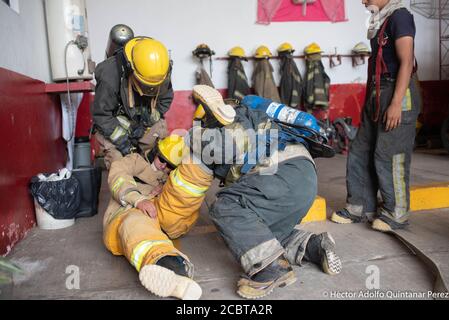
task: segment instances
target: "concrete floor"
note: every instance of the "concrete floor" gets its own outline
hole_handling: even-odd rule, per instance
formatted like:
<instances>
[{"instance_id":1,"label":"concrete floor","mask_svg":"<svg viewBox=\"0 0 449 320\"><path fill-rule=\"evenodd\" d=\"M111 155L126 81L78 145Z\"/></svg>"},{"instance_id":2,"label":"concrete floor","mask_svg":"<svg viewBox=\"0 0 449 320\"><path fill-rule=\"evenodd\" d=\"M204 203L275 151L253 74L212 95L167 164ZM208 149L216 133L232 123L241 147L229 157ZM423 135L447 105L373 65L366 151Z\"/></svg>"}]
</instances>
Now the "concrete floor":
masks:
<instances>
[{"instance_id":1,"label":"concrete floor","mask_svg":"<svg viewBox=\"0 0 449 320\"><path fill-rule=\"evenodd\" d=\"M7 299L157 299L140 285L136 272L124 258L112 256L102 245L102 216L109 197L107 185L103 182L100 202L100 213L92 218L79 219L74 226L62 230L46 231L35 228L29 232L28 236L16 246L8 257L24 269L26 273L14 277L14 285L2 288L0 298ZM381 291L402 291L425 292L432 290L434 278L425 265L393 236L372 231L368 225L338 225L328 221L306 224L303 228L317 232L330 231L337 242L338 252L343 262L343 272L334 278L326 275L315 266L308 264L295 268L299 281L286 288L277 290L267 298L287 300L310 299L339 299L334 293L348 291L353 292L366 291L367 267L372 266L379 271ZM191 258L196 268L196 279L203 289L202 299L239 299L235 292L241 269L229 252L207 216L207 204L203 204L201 219L190 234L175 242L177 246ZM327 199L328 215L334 210L342 207L345 202L345 171L346 157L339 155L333 159L319 159L317 163L319 175L319 194ZM449 155L443 152L439 153L417 152L414 156L412 164L412 184L441 181L449 181ZM449 235L449 209L413 213L412 224L428 221L431 216L433 224L443 221L442 228L447 227ZM438 249L427 243L428 250L442 258L445 265L449 267L449 241L438 244ZM70 282L71 266L78 266L80 276L79 289L67 289L66 282ZM213 189L208 194L207 202L211 203L215 193Z\"/></svg>"}]
</instances>

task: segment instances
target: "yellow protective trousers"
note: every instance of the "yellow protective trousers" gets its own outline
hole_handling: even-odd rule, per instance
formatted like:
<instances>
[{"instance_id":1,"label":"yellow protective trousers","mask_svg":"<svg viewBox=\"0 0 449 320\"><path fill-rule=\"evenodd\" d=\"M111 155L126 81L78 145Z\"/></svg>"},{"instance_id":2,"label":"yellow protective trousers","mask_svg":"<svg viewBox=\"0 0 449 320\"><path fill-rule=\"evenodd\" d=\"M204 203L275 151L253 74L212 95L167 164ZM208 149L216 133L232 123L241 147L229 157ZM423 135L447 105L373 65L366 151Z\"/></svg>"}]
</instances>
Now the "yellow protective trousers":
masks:
<instances>
[{"instance_id":1,"label":"yellow protective trousers","mask_svg":"<svg viewBox=\"0 0 449 320\"><path fill-rule=\"evenodd\" d=\"M144 265L154 264L161 258L165 256L181 256L186 260L190 273L192 266L187 257L176 248L170 239L175 239L187 233L197 221L201 205L213 179L212 175L204 171L201 166L189 162L181 165L170 173L169 178L164 186L161 194L156 198L151 199L157 210L157 219L152 219L141 211L135 208L126 208L121 206L104 220L104 242L107 248L115 255L124 255L139 272Z\"/></svg>"}]
</instances>

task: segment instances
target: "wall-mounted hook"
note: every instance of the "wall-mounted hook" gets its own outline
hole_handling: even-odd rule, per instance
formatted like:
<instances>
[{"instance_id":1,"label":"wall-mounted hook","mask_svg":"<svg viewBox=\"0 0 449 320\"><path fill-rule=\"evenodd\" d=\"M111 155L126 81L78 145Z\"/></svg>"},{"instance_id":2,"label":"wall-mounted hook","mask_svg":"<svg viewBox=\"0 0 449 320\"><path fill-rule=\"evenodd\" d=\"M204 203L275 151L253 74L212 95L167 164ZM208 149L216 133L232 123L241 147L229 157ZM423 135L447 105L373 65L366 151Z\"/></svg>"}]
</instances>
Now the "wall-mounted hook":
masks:
<instances>
[{"instance_id":1,"label":"wall-mounted hook","mask_svg":"<svg viewBox=\"0 0 449 320\"><path fill-rule=\"evenodd\" d=\"M334 54L330 54L329 57L330 64L330 68L333 68L341 65L342 63L342 56L337 53L337 49L335 46L335 52Z\"/></svg>"},{"instance_id":2,"label":"wall-mounted hook","mask_svg":"<svg viewBox=\"0 0 449 320\"><path fill-rule=\"evenodd\" d=\"M365 58L369 57L368 56L367 54L360 54L358 55L356 54L352 56L352 63L353 67L355 67L363 65L366 63Z\"/></svg>"}]
</instances>

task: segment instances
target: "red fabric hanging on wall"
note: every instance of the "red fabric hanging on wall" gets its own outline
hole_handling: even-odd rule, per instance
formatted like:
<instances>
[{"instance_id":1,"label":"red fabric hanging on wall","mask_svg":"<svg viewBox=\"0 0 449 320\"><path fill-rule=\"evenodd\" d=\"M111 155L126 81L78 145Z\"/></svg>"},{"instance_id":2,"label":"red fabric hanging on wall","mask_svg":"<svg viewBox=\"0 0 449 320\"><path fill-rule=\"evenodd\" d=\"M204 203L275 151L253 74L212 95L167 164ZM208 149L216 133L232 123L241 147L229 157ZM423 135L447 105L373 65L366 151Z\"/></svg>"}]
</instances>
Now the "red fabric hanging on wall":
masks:
<instances>
[{"instance_id":1,"label":"red fabric hanging on wall","mask_svg":"<svg viewBox=\"0 0 449 320\"><path fill-rule=\"evenodd\" d=\"M302 16L302 5L296 5L290 0L258 0L257 23L264 24L268 24L272 22L303 21L324 21L339 22L346 21L345 8L345 4L344 0L317 0L315 3L307 5L307 16Z\"/></svg>"}]
</instances>

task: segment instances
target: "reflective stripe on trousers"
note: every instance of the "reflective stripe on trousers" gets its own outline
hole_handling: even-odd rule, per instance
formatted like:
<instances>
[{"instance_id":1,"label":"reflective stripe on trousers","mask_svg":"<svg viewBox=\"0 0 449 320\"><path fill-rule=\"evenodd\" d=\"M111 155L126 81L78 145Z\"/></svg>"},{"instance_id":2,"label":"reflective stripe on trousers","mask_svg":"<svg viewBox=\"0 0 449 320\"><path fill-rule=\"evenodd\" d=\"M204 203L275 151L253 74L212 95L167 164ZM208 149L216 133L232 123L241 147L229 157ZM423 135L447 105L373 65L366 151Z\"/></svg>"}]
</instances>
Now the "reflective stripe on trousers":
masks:
<instances>
[{"instance_id":1,"label":"reflective stripe on trousers","mask_svg":"<svg viewBox=\"0 0 449 320\"><path fill-rule=\"evenodd\" d=\"M171 241L169 240L161 240L155 241L147 240L139 243L134 249L132 253L130 261L133 266L139 271L141 270L143 260L148 252L155 246L164 244L173 245Z\"/></svg>"}]
</instances>

